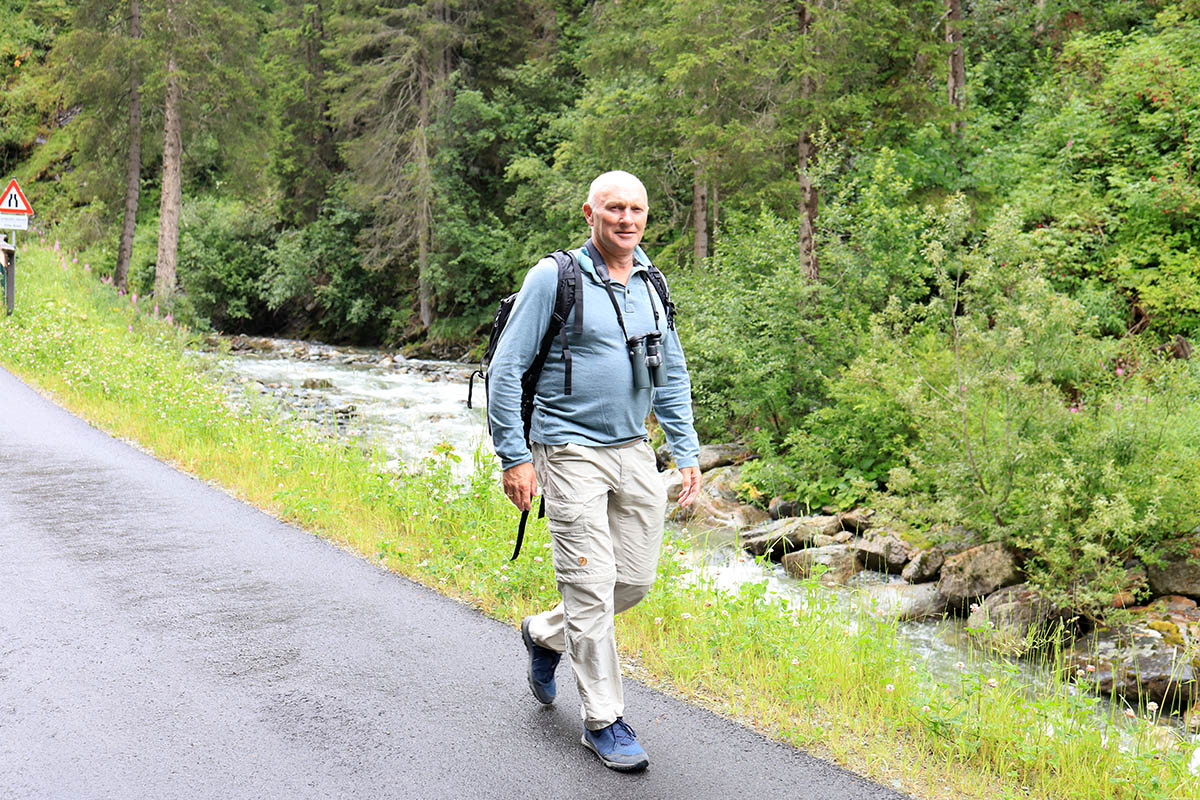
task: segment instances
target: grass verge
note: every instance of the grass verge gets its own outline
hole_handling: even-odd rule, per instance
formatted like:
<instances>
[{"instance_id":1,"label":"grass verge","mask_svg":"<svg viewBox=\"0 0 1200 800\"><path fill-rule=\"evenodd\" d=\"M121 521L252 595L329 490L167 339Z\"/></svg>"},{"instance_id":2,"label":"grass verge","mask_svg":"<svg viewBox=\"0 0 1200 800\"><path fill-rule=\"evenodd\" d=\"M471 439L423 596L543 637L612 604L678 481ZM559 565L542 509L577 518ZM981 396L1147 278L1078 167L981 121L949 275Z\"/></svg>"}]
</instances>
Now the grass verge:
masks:
<instances>
[{"instance_id":1,"label":"grass verge","mask_svg":"<svg viewBox=\"0 0 1200 800\"><path fill-rule=\"evenodd\" d=\"M768 602L763 583L730 594L703 580L687 580L670 552L662 561L658 585L645 602L618 620L623 653L639 677L920 798L1200 798L1200 781L1192 771L1200 755L1151 724L1143 712L1097 724L1085 686L1059 679L1034 691L1014 669L966 664L956 680L938 681L901 641L891 623L846 618L815 585L803 603ZM372 455L280 418L267 406L248 412L231 408L203 359L187 352L190 335L135 297L124 297L95 280L88 264L47 244L22 250L17 312L0 320L0 363L84 418L207 480L219 483L249 502L509 623L557 601L544 527L535 527L522 559L509 563L515 517L498 489L493 467L481 460L466 488L453 485L449 466L460 456L448 448L399 475L383 472Z\"/></svg>"}]
</instances>

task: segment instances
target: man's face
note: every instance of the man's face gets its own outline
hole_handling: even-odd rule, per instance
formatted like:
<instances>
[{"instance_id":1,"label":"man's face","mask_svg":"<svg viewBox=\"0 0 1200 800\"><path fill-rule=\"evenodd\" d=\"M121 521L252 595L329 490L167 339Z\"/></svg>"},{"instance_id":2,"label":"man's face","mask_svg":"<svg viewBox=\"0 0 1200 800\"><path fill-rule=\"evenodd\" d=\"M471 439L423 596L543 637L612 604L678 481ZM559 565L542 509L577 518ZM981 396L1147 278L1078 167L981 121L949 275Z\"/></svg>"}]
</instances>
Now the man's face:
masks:
<instances>
[{"instance_id":1,"label":"man's face","mask_svg":"<svg viewBox=\"0 0 1200 800\"><path fill-rule=\"evenodd\" d=\"M625 257L631 255L642 239L647 219L648 202L644 191L638 186L614 182L596 193L594 207L588 203L584 204L584 212L595 242L602 252L608 255Z\"/></svg>"}]
</instances>

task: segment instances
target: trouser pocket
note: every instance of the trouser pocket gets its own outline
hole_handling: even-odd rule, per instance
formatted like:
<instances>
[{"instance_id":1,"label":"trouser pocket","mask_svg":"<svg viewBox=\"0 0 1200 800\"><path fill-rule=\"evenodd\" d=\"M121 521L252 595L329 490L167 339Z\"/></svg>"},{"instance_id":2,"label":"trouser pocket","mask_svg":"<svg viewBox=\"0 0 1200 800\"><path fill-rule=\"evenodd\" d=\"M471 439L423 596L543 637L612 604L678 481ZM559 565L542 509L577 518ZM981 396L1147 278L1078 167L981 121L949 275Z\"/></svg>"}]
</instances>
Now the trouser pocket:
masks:
<instances>
[{"instance_id":1,"label":"trouser pocket","mask_svg":"<svg viewBox=\"0 0 1200 800\"><path fill-rule=\"evenodd\" d=\"M612 579L615 572L607 528L597 525L606 521L602 507L597 520L594 506L602 506L603 497L589 503L557 500L547 497L546 506L548 526L552 541L553 563L557 580L564 583L588 583Z\"/></svg>"}]
</instances>

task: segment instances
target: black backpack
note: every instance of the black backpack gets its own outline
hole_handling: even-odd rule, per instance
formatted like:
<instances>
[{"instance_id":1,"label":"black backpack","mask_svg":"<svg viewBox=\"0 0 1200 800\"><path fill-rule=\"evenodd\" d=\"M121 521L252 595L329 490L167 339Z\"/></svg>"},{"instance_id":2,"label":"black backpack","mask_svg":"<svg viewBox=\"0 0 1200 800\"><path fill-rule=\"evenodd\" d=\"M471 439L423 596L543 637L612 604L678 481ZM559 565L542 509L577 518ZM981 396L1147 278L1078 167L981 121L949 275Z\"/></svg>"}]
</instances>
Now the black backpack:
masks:
<instances>
[{"instance_id":1,"label":"black backpack","mask_svg":"<svg viewBox=\"0 0 1200 800\"><path fill-rule=\"evenodd\" d=\"M555 305L549 324L543 335L536 357L521 378L521 415L525 440L528 445L534 407L534 398L538 381L556 338L560 341L564 363L564 394L571 394L572 358L565 328L565 323L571 310L576 309L571 331L576 335L582 334L583 314L583 274L578 262L566 250L557 250L548 256L555 261L558 271ZM473 385L477 375L484 380L486 397L488 390L488 370L518 295L514 293L501 300L497 308L489 334L489 342L479 367L470 374L467 407L472 408ZM656 266L650 265L647 278L655 289L666 313L668 329L675 330L675 305L671 302L665 278ZM512 561L519 556L529 511L522 511ZM544 498L539 501L539 518L544 517Z\"/></svg>"}]
</instances>

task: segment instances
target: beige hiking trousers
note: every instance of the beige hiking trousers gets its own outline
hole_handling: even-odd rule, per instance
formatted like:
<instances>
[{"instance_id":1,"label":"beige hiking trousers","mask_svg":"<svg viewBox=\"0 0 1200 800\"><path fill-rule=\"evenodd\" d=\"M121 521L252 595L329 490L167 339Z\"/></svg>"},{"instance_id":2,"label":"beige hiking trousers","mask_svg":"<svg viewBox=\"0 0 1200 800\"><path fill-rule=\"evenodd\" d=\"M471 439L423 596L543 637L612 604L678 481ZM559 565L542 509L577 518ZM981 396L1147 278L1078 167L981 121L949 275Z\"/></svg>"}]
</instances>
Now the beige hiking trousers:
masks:
<instances>
[{"instance_id":1,"label":"beige hiking trousers","mask_svg":"<svg viewBox=\"0 0 1200 800\"><path fill-rule=\"evenodd\" d=\"M611 724L624 713L622 684L614 632L614 615L634 606L647 594L654 581L662 541L666 496L664 484L656 469L654 453L646 441L622 447L592 447L581 445L532 445L533 464L544 495L556 580L563 600L552 609L532 618L528 630L536 644L570 656L582 704L581 712L586 728L596 731Z\"/></svg>"}]
</instances>

